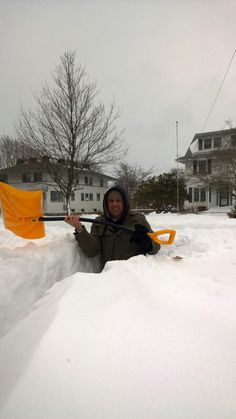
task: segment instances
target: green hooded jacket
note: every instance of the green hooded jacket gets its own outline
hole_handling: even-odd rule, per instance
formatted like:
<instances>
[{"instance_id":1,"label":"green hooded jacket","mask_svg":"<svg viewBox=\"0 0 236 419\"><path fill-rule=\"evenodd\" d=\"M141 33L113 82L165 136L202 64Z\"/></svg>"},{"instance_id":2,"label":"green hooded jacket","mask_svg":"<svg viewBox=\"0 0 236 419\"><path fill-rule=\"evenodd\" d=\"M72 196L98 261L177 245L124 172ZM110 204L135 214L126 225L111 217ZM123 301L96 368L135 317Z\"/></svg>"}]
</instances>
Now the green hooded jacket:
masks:
<instances>
[{"instance_id":1,"label":"green hooded jacket","mask_svg":"<svg viewBox=\"0 0 236 419\"><path fill-rule=\"evenodd\" d=\"M122 230L118 230L109 226L98 224L92 224L91 231L89 234L84 225L81 233L75 234L76 239L83 252L89 257L93 257L99 255L101 256L102 268L107 261L118 260L126 260L141 253L140 252L136 243L130 241L132 232ZM107 211L107 195L111 190L115 190L121 193L124 199L125 207L123 218L118 223L135 231L135 225L139 224L147 228L151 232L152 230L144 215L130 211L127 197L122 188L116 186L108 190L104 197L103 206L104 210L104 214L96 218L97 220L108 221L112 222ZM152 241L153 247L149 254L155 255L160 250L160 245Z\"/></svg>"}]
</instances>

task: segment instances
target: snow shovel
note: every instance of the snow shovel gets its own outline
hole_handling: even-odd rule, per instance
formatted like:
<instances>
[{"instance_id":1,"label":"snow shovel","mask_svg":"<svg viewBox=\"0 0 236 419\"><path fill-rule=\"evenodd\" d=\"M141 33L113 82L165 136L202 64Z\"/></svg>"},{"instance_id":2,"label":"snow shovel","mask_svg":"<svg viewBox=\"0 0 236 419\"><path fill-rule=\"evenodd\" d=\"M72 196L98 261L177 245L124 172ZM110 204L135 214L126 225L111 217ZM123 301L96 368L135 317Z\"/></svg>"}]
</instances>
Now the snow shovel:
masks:
<instances>
[{"instance_id":1,"label":"snow shovel","mask_svg":"<svg viewBox=\"0 0 236 419\"><path fill-rule=\"evenodd\" d=\"M167 229L163 230L161 230L154 232L148 232L146 233L153 241L157 243L166 245L168 244L172 244L174 240L176 232L175 230ZM113 223L108 221L102 220L93 219L85 217L80 217L80 221L85 222L110 226L118 230L123 230L128 231L132 233L134 232L134 230L125 226ZM47 217L43 216L38 218L33 219L33 221L37 222L46 221L58 221L63 220L66 218L63 216L51 217ZM160 235L165 235L163 234L167 234L169 235L168 239L164 240L159 238Z\"/></svg>"},{"instance_id":2,"label":"snow shovel","mask_svg":"<svg viewBox=\"0 0 236 419\"><path fill-rule=\"evenodd\" d=\"M44 217L42 209L42 191L31 191L19 190L0 181L0 199L5 227L10 230L15 234L23 238L30 239L34 239L43 238L45 235L44 221L63 221L66 216L48 217ZM161 230L154 232L147 232L147 234L153 241L162 245L168 245L173 243L175 237L176 231L169 229ZM80 217L81 222L87 222L106 225L110 226L114 228L133 232L134 230L122 225L118 225L114 223L101 220ZM167 240L158 237L166 234L170 235Z\"/></svg>"}]
</instances>

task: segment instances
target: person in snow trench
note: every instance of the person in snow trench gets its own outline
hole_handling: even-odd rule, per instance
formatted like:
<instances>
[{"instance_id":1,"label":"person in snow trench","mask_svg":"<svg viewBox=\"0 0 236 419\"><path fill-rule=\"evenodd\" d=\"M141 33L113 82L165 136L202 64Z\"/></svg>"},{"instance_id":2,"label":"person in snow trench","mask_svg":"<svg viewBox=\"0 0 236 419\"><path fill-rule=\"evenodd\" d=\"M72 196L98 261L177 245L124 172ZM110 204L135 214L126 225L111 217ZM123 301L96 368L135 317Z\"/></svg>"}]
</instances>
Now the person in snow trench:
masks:
<instances>
[{"instance_id":1,"label":"person in snow trench","mask_svg":"<svg viewBox=\"0 0 236 419\"><path fill-rule=\"evenodd\" d=\"M120 230L110 226L98 224L92 224L91 230L90 234L82 224L78 215L73 215L65 217L65 222L73 226L75 229L74 235L81 249L89 257L101 255L102 269L107 261L118 260L126 260L134 256L141 254L146 255L147 253L153 255L159 251L160 245L152 241L146 233L152 232L151 228L144 215L130 211L128 199L126 192L120 186L113 186L104 194L103 206L104 214L96 218L98 220L106 221L125 226L133 230L133 233L125 230Z\"/></svg>"}]
</instances>

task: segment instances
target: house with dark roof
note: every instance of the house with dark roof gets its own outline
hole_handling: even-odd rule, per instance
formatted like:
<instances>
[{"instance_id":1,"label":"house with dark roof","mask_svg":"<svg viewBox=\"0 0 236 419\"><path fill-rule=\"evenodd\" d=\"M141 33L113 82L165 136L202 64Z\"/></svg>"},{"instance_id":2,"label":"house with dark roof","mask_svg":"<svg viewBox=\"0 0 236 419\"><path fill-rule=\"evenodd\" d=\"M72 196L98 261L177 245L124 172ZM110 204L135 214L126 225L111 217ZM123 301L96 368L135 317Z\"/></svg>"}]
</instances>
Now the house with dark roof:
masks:
<instances>
[{"instance_id":1,"label":"house with dark roof","mask_svg":"<svg viewBox=\"0 0 236 419\"><path fill-rule=\"evenodd\" d=\"M235 205L236 201L234 196L236 183L233 179L233 175L236 181L236 128L223 130L200 133L195 134L193 139L184 156L178 158L177 161L185 165L184 173L188 195L188 199L185 203L185 209L209 209L212 207L219 207Z\"/></svg>"},{"instance_id":2,"label":"house with dark roof","mask_svg":"<svg viewBox=\"0 0 236 419\"><path fill-rule=\"evenodd\" d=\"M30 158L28 159L19 159L15 166L0 170L0 180L19 189L32 191L43 190L43 205L44 213L48 215L65 214L67 210L64 197L50 177L42 158ZM85 212L89 213L93 212L97 213L103 211L103 197L109 186L115 183L116 178L88 169L78 170L76 181L76 189L72 195L71 200L71 211L75 213L81 213ZM58 162L62 168L63 174L63 162Z\"/></svg>"}]
</instances>

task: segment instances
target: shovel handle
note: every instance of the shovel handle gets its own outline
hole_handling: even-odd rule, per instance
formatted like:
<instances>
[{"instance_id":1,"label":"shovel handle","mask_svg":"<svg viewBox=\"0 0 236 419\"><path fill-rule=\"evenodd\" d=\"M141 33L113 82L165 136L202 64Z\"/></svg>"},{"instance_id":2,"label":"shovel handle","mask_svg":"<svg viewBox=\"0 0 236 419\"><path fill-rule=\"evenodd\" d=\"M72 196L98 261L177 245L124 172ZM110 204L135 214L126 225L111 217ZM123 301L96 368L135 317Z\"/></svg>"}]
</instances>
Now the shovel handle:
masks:
<instances>
[{"instance_id":1,"label":"shovel handle","mask_svg":"<svg viewBox=\"0 0 236 419\"><path fill-rule=\"evenodd\" d=\"M176 233L176 231L172 229L164 229L166 230L161 230L150 233L148 231L147 235L155 242L161 245L170 245L173 243ZM125 226L106 221L80 217L81 222L88 222L98 224L107 225L115 228L133 232L133 230ZM65 216L46 217L42 216L42 217L35 218L31 218L33 222L34 221L60 221L64 220ZM169 238L167 240L161 239L158 237L165 234L169 234Z\"/></svg>"}]
</instances>

